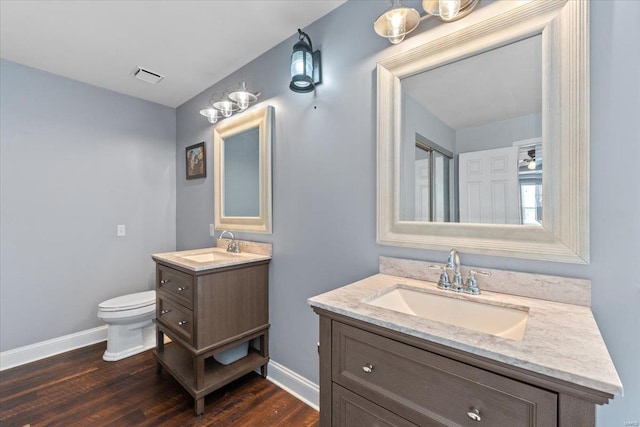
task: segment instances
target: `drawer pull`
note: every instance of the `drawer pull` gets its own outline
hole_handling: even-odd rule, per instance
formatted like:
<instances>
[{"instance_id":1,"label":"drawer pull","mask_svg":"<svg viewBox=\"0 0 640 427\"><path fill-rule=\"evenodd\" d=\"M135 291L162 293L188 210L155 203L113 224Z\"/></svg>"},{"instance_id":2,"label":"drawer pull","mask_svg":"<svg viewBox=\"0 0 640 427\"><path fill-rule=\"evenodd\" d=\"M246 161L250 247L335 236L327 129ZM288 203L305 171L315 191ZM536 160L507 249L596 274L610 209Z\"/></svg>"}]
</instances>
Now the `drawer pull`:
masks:
<instances>
[{"instance_id":1,"label":"drawer pull","mask_svg":"<svg viewBox=\"0 0 640 427\"><path fill-rule=\"evenodd\" d=\"M371 373L373 371L374 367L372 364L367 364L362 367L362 368L365 373Z\"/></svg>"},{"instance_id":2,"label":"drawer pull","mask_svg":"<svg viewBox=\"0 0 640 427\"><path fill-rule=\"evenodd\" d=\"M472 420L478 422L482 421L481 420L480 412L478 409L474 409L471 411L467 412L467 416Z\"/></svg>"},{"instance_id":3,"label":"drawer pull","mask_svg":"<svg viewBox=\"0 0 640 427\"><path fill-rule=\"evenodd\" d=\"M171 310L165 309L166 310L162 310L161 313L162 314L166 314L170 312L171 312Z\"/></svg>"},{"instance_id":4,"label":"drawer pull","mask_svg":"<svg viewBox=\"0 0 640 427\"><path fill-rule=\"evenodd\" d=\"M180 321L178 323L179 326L182 326L188 323L188 321L184 320Z\"/></svg>"},{"instance_id":5,"label":"drawer pull","mask_svg":"<svg viewBox=\"0 0 640 427\"><path fill-rule=\"evenodd\" d=\"M177 291L183 291L187 289L186 287L179 287L178 286Z\"/></svg>"},{"instance_id":6,"label":"drawer pull","mask_svg":"<svg viewBox=\"0 0 640 427\"><path fill-rule=\"evenodd\" d=\"M162 284L166 284L172 281L169 279L165 279L167 280L161 280L160 282L161 286Z\"/></svg>"}]
</instances>

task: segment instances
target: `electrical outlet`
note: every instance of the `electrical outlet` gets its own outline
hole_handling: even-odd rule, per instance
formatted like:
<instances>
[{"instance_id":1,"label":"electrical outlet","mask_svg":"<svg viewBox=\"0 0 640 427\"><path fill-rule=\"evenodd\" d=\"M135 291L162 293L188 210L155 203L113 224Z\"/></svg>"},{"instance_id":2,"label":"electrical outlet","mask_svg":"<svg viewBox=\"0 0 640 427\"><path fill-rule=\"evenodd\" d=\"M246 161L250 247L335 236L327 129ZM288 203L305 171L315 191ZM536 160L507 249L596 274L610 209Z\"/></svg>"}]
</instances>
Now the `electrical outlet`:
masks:
<instances>
[{"instance_id":1,"label":"electrical outlet","mask_svg":"<svg viewBox=\"0 0 640 427\"><path fill-rule=\"evenodd\" d=\"M214 237L215 235L215 229L214 224L209 224L209 233L211 237Z\"/></svg>"},{"instance_id":2,"label":"electrical outlet","mask_svg":"<svg viewBox=\"0 0 640 427\"><path fill-rule=\"evenodd\" d=\"M126 236L126 229L125 225L117 225L117 234L116 232L117 237L121 237Z\"/></svg>"}]
</instances>

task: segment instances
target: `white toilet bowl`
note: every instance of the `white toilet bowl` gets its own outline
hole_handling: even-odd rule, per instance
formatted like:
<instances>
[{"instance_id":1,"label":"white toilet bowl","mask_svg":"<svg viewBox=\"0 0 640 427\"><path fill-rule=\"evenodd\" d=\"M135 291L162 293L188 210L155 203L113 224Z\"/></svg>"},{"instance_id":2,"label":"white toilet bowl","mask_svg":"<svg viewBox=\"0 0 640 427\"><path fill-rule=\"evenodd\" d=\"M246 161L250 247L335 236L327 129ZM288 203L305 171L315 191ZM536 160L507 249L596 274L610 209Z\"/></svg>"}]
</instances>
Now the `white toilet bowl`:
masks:
<instances>
[{"instance_id":1,"label":"white toilet bowl","mask_svg":"<svg viewBox=\"0 0 640 427\"><path fill-rule=\"evenodd\" d=\"M102 357L106 361L117 361L155 347L156 343L155 327L152 321L155 316L156 302L154 290L130 294L110 299L99 304L97 316L108 325L107 349Z\"/></svg>"}]
</instances>

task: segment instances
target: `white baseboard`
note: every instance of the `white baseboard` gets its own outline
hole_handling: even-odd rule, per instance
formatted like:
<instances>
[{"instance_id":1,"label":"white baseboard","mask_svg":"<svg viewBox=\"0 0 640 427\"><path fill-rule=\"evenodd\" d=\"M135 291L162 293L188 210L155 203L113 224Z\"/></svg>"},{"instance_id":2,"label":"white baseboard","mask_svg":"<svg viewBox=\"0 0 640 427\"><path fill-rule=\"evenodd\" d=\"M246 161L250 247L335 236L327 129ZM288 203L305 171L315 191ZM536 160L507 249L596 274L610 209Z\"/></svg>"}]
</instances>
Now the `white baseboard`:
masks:
<instances>
[{"instance_id":1,"label":"white baseboard","mask_svg":"<svg viewBox=\"0 0 640 427\"><path fill-rule=\"evenodd\" d=\"M268 368L269 373L267 379L316 410L319 410L319 386L293 371L274 361L270 361Z\"/></svg>"},{"instance_id":2,"label":"white baseboard","mask_svg":"<svg viewBox=\"0 0 640 427\"><path fill-rule=\"evenodd\" d=\"M56 338L3 352L0 353L0 371L8 369L52 356L72 350L107 340L107 332L108 326L104 325L99 327Z\"/></svg>"}]
</instances>

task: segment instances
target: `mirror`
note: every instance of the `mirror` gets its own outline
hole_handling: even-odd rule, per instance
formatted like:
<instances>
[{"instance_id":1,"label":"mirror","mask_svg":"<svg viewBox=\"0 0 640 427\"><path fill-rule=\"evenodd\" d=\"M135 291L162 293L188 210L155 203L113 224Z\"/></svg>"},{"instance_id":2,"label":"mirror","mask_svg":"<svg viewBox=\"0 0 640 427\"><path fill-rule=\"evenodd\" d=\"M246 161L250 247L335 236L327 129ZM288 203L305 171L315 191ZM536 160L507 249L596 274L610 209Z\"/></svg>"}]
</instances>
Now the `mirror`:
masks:
<instances>
[{"instance_id":1,"label":"mirror","mask_svg":"<svg viewBox=\"0 0 640 427\"><path fill-rule=\"evenodd\" d=\"M245 231L263 233L271 233L272 223L271 174L271 151L274 108L270 106L250 113L244 113L217 125L214 130L214 152L215 172L214 193L215 199L214 218L216 230Z\"/></svg>"},{"instance_id":2,"label":"mirror","mask_svg":"<svg viewBox=\"0 0 640 427\"><path fill-rule=\"evenodd\" d=\"M402 129L400 175L400 221L423 221L506 224L541 224L542 151L541 147L542 71L541 34L401 79L402 97Z\"/></svg>"},{"instance_id":3,"label":"mirror","mask_svg":"<svg viewBox=\"0 0 640 427\"><path fill-rule=\"evenodd\" d=\"M589 156L588 1L530 2L503 12L380 62L377 67L378 143L378 242L382 244L444 250L454 247L464 252L564 262L587 263L589 259L589 182L588 162Z\"/></svg>"}]
</instances>

